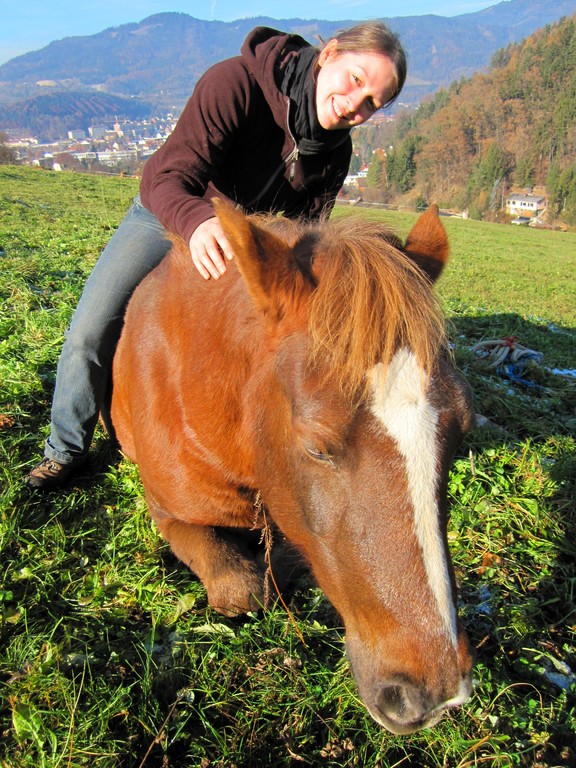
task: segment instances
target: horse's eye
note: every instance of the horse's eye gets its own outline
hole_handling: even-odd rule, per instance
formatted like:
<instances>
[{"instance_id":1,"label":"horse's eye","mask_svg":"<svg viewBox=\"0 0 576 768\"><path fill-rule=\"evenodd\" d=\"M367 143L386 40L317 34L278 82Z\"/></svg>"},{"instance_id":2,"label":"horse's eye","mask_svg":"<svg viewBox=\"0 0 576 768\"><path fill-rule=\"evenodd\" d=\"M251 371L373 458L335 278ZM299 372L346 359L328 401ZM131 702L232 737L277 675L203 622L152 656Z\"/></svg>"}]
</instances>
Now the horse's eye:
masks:
<instances>
[{"instance_id":1,"label":"horse's eye","mask_svg":"<svg viewBox=\"0 0 576 768\"><path fill-rule=\"evenodd\" d=\"M326 463L334 467L336 466L332 455L315 448L306 449L307 454L314 460L319 462Z\"/></svg>"}]
</instances>

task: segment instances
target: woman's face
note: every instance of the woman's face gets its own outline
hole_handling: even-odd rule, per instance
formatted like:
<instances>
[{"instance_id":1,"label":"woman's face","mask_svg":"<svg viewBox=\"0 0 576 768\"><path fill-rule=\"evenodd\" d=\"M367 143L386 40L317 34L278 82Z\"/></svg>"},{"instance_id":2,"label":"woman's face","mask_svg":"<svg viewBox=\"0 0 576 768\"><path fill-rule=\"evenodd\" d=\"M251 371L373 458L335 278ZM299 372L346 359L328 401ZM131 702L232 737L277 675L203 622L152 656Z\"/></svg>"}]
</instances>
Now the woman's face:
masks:
<instances>
[{"instance_id":1,"label":"woman's face","mask_svg":"<svg viewBox=\"0 0 576 768\"><path fill-rule=\"evenodd\" d=\"M349 128L364 123L378 109L385 105L396 87L396 74L395 67L391 60L383 54L350 52L338 53L335 49L336 42L331 40L321 52L318 60L319 70L317 76L316 103L318 121L322 127L328 130Z\"/></svg>"}]
</instances>

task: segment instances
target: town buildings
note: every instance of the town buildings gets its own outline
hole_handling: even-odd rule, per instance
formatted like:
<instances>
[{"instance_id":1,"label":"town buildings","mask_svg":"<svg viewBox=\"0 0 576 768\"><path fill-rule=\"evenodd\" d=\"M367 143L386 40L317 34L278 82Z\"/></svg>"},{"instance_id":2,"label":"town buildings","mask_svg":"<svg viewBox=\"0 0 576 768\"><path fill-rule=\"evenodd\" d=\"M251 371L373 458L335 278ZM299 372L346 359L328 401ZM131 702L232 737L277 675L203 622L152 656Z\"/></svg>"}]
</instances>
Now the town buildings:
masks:
<instances>
[{"instance_id":1,"label":"town buildings","mask_svg":"<svg viewBox=\"0 0 576 768\"><path fill-rule=\"evenodd\" d=\"M40 143L35 136L25 136L22 132L4 131L8 136L8 142L16 151L19 162L56 170L109 170L113 172L135 173L152 153L163 144L174 128L177 119L171 114L144 120L124 121L117 118L90 126L87 131L78 128L68 131L67 137L50 143Z\"/></svg>"}]
</instances>

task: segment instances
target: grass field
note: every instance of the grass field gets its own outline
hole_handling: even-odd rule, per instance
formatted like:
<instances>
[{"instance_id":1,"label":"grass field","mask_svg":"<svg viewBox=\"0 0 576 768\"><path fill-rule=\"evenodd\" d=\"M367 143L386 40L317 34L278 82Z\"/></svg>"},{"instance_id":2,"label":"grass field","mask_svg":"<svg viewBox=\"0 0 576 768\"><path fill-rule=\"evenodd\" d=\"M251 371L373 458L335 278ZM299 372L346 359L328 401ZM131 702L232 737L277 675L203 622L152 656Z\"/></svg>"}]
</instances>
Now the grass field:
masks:
<instances>
[{"instance_id":1,"label":"grass field","mask_svg":"<svg viewBox=\"0 0 576 768\"><path fill-rule=\"evenodd\" d=\"M551 371L576 368L576 235L446 219L454 256L438 288L447 310L456 359L474 388L477 409L499 429L476 429L465 441L450 476L451 515L448 532L460 588L460 613L477 652L474 695L463 707L448 714L434 729L406 737L393 737L370 720L357 696L342 645L343 633L338 618L317 588L304 582L291 601L292 622L282 608L230 621L208 609L203 588L171 554L148 519L136 468L118 461L99 430L88 472L62 492L42 495L27 492L21 479L40 454L47 431L51 393L64 331L89 270L138 189L134 180L51 173L21 167L0 167L0 765L4 768L115 768L252 768L284 766L358 766L362 768L500 766L576 766L576 412L575 378ZM498 374L469 350L479 340L510 335L545 355L543 363L529 366L518 384ZM355 212L383 218L405 236L415 215Z\"/></svg>"}]
</instances>

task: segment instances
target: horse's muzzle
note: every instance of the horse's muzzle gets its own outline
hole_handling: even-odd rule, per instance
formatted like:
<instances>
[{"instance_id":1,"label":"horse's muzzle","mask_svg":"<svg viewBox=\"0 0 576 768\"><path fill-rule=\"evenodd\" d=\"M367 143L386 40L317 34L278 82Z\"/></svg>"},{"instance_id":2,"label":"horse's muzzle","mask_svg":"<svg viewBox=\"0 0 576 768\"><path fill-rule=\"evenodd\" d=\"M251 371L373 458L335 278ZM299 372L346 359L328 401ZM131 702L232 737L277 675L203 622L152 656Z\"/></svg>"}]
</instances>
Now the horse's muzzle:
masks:
<instances>
[{"instance_id":1,"label":"horse's muzzle","mask_svg":"<svg viewBox=\"0 0 576 768\"><path fill-rule=\"evenodd\" d=\"M386 685L382 685L373 702L368 708L373 718L384 727L395 735L406 735L427 728L431 728L437 723L448 708L460 706L469 698L472 688L470 680L466 677L462 679L457 695L445 701L438 703L427 692L416 686L409 683Z\"/></svg>"}]
</instances>

